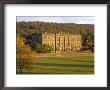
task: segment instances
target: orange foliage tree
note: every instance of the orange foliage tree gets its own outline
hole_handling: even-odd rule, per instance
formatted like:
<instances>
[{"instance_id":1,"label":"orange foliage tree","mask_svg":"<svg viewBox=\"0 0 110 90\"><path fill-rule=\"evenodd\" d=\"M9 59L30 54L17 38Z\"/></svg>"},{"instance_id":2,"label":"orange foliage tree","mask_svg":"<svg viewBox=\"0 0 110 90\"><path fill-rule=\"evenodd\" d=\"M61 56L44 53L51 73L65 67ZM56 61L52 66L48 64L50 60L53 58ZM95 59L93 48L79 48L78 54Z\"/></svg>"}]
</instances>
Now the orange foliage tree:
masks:
<instances>
[{"instance_id":1,"label":"orange foliage tree","mask_svg":"<svg viewBox=\"0 0 110 90\"><path fill-rule=\"evenodd\" d=\"M30 46L25 44L25 39L22 37L18 35L16 37L16 60L17 64L16 62L17 66L17 70L20 70L21 73L24 67L25 69L25 65L29 64L34 63L34 62L36 58L36 53L32 51L30 47L28 47Z\"/></svg>"}]
</instances>

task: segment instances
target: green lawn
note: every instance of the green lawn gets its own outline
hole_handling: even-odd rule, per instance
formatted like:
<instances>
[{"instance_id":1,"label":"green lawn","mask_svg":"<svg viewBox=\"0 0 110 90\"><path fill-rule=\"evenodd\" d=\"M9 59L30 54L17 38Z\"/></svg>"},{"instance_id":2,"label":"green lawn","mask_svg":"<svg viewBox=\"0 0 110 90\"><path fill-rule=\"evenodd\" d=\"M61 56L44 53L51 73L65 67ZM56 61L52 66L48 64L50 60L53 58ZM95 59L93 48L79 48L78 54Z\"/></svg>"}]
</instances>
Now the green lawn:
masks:
<instances>
[{"instance_id":1,"label":"green lawn","mask_svg":"<svg viewBox=\"0 0 110 90\"><path fill-rule=\"evenodd\" d=\"M32 65L29 65L33 67L31 68L25 69L24 67L22 74L94 74L94 57L92 56L69 56L65 57L67 56L63 56L61 57L39 57L36 59L36 63ZM16 73L19 74L19 72ZM26 67L28 67L27 65Z\"/></svg>"}]
</instances>

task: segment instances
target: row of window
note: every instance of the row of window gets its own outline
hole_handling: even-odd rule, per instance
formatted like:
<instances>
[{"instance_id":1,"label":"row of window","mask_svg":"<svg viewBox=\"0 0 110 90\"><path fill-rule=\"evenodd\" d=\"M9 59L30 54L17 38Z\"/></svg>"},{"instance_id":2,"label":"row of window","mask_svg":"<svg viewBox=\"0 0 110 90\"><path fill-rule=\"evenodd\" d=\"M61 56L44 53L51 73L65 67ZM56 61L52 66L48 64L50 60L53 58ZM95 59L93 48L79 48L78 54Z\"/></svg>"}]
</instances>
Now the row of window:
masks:
<instances>
[{"instance_id":1,"label":"row of window","mask_svg":"<svg viewBox=\"0 0 110 90\"><path fill-rule=\"evenodd\" d=\"M71 44L65 43L65 46L72 46L70 47L74 46L78 46L77 47L81 46L81 43L77 43ZM45 43L43 44L47 44L51 46L55 46L55 43ZM56 43L56 46L64 46L64 44L62 44Z\"/></svg>"},{"instance_id":2,"label":"row of window","mask_svg":"<svg viewBox=\"0 0 110 90\"><path fill-rule=\"evenodd\" d=\"M65 44L69 44L67 43L72 44L80 44L82 42L80 41L73 41L75 42L71 41L67 42L69 41L65 41ZM45 41L45 40L42 42L47 43L53 43L54 45L55 42L53 41ZM62 44L64 44L64 41L59 41L61 42L57 41L56 42L57 43Z\"/></svg>"},{"instance_id":3,"label":"row of window","mask_svg":"<svg viewBox=\"0 0 110 90\"><path fill-rule=\"evenodd\" d=\"M78 39L82 38L78 36L75 36L71 37L56 37L56 39L63 40L65 39L63 38L68 39ZM55 37L42 37L45 39L55 39Z\"/></svg>"}]
</instances>

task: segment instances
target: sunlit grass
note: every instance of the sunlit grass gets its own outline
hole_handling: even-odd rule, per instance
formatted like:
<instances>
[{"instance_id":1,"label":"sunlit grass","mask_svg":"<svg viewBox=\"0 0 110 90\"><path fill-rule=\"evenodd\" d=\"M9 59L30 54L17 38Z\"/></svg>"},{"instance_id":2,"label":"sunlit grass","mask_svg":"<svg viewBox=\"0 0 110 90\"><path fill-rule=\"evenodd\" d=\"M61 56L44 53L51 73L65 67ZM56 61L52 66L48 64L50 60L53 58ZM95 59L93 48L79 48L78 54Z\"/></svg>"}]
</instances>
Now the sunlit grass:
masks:
<instances>
[{"instance_id":1,"label":"sunlit grass","mask_svg":"<svg viewBox=\"0 0 110 90\"><path fill-rule=\"evenodd\" d=\"M29 65L33 67L33 69L28 69L28 71L25 67L23 70L22 74L94 74L94 57L92 56L79 56L81 57L77 56L72 56L74 57L70 56L72 57L38 57L35 64L31 65ZM17 73L19 73L18 71Z\"/></svg>"}]
</instances>

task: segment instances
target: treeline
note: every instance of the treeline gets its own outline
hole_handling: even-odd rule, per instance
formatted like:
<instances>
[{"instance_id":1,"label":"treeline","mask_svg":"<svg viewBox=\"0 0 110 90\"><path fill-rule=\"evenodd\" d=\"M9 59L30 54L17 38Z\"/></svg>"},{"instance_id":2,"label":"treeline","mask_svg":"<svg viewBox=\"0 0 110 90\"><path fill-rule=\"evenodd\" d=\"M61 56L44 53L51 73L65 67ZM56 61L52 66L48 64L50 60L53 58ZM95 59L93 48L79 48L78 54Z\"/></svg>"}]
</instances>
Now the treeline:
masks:
<instances>
[{"instance_id":1,"label":"treeline","mask_svg":"<svg viewBox=\"0 0 110 90\"><path fill-rule=\"evenodd\" d=\"M16 27L17 25L16 29L17 27L17 33L19 33L23 35L24 36L31 35L33 33L40 33L44 32L57 33L64 32L73 33L71 34L76 33L80 33L84 31L93 31L94 29L94 25L92 24L81 24L67 23L55 23L49 22L51 23L47 22L17 22L16 25L17 23Z\"/></svg>"},{"instance_id":2,"label":"treeline","mask_svg":"<svg viewBox=\"0 0 110 90\"><path fill-rule=\"evenodd\" d=\"M82 46L83 46L81 50L84 50L88 49L94 51L93 48L94 50L94 25L92 24L83 24L67 23L59 23L45 22L41 22L35 21L37 22L17 22L16 25L17 34L19 34L21 36L26 38L28 36L32 36L33 33L41 33L45 32L52 33L58 33L62 32L74 34L81 34L82 36Z\"/></svg>"}]
</instances>

